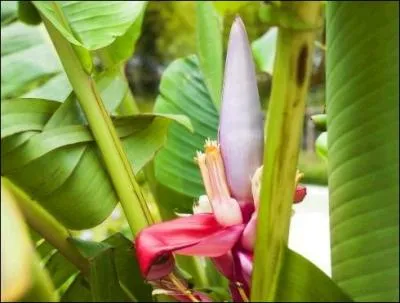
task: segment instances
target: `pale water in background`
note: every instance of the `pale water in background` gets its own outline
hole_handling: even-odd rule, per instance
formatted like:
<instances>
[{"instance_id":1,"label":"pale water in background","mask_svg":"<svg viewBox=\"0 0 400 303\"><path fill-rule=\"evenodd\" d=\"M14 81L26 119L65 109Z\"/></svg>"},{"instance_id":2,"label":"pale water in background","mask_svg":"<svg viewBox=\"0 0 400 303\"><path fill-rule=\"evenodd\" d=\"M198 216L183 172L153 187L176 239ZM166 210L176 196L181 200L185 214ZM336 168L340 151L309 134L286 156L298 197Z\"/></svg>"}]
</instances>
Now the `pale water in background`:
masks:
<instances>
[{"instance_id":1,"label":"pale water in background","mask_svg":"<svg viewBox=\"0 0 400 303\"><path fill-rule=\"evenodd\" d=\"M328 202L329 196L328 191L328 187L312 185L307 185L307 194L303 202L294 206L295 214L292 218L290 229L289 242L289 247L298 253L302 255L311 261L329 276L331 276L330 236L329 235L329 206Z\"/></svg>"}]
</instances>

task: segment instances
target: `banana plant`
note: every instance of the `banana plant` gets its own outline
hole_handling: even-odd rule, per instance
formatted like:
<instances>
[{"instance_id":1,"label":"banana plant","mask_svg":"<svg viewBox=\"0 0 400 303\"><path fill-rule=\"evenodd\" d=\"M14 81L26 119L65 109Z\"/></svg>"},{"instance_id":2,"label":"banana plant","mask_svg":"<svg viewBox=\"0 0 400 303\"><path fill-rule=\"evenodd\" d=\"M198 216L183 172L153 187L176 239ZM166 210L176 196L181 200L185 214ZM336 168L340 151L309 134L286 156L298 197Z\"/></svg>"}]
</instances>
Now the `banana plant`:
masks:
<instances>
[{"instance_id":1,"label":"banana plant","mask_svg":"<svg viewBox=\"0 0 400 303\"><path fill-rule=\"evenodd\" d=\"M228 44L223 43L224 18L239 12L252 2L200 1L195 2L197 54L174 60L163 73L153 113L141 114L124 73L124 66L135 50L148 4L144 1L103 2L69 1L3 1L1 20L2 91L1 98L2 252L2 301L125 302L297 301L334 302L399 300L399 269L398 102L398 2L371 2L360 5L354 2L266 1L260 4L260 16L266 27L266 34L251 43L246 35L246 21L237 16L231 25ZM326 25L326 113L311 117L322 134L316 141L316 151L328 162L332 275L328 276L309 260L287 247L293 203L307 204L307 186L299 183L302 175L297 166L305 106L310 84L312 54L317 33ZM100 241L77 238L77 232L104 225L118 204L122 207L128 231L119 230ZM258 92L255 63L259 70L272 75L272 90L267 112L263 113Z\"/></svg>"}]
</instances>

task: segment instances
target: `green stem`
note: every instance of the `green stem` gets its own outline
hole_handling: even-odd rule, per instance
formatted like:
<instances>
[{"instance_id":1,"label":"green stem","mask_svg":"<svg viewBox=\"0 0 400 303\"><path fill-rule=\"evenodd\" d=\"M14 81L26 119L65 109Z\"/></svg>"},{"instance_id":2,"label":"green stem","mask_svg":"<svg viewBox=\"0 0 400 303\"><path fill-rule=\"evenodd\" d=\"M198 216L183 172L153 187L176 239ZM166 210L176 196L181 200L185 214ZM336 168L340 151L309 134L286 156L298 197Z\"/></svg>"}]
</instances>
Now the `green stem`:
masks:
<instances>
[{"instance_id":1,"label":"green stem","mask_svg":"<svg viewBox=\"0 0 400 303\"><path fill-rule=\"evenodd\" d=\"M106 167L109 173L115 189L118 195L131 230L134 235L153 222L149 209L147 207L145 199L137 182L120 140L109 116L104 106L94 81L90 75L86 74L75 51L71 45L46 18L42 15L43 21L58 54L65 71L88 121L94 137L103 157Z\"/></svg>"},{"instance_id":2,"label":"green stem","mask_svg":"<svg viewBox=\"0 0 400 303\"><path fill-rule=\"evenodd\" d=\"M280 27L279 31L271 95L266 124L266 136L268 140L264 154L264 165L260 207L258 215L257 234L251 296L252 301L274 301L278 285L280 271L284 261L283 259L287 246L295 181L296 168L299 151L306 97L309 85L311 66L315 35L315 31L307 30L284 29ZM282 7L286 6L295 12L299 19L312 27L320 25L321 11L321 3L310 1L293 2L282 3Z\"/></svg>"},{"instance_id":3,"label":"green stem","mask_svg":"<svg viewBox=\"0 0 400 303\"><path fill-rule=\"evenodd\" d=\"M29 226L30 226L52 245L84 274L89 274L89 263L87 259L83 257L76 247L68 241L71 236L68 230L62 225L36 202L29 198L27 194L20 189L7 179L3 178L3 182L7 184L9 189L11 190Z\"/></svg>"},{"instance_id":4,"label":"green stem","mask_svg":"<svg viewBox=\"0 0 400 303\"><path fill-rule=\"evenodd\" d=\"M58 54L60 60L87 119L94 137L103 157L107 169L119 198L129 225L134 236L142 229L149 225L154 223L152 216L139 185L136 180L134 174L120 140L109 116L104 106L94 81L90 75L86 73L84 68L74 48L62 35L45 16L41 14L42 19ZM172 273L167 276L173 281L176 281L175 275ZM181 293L186 293L183 289Z\"/></svg>"}]
</instances>

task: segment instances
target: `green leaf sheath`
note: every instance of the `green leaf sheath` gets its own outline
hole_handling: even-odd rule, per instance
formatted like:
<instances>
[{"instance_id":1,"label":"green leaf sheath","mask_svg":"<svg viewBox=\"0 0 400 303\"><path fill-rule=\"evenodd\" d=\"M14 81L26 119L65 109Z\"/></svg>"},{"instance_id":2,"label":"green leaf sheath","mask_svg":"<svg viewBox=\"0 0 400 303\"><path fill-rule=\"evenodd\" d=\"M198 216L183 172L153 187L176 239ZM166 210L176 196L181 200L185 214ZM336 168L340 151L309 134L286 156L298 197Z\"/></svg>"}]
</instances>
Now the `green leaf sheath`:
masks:
<instances>
[{"instance_id":1,"label":"green leaf sheath","mask_svg":"<svg viewBox=\"0 0 400 303\"><path fill-rule=\"evenodd\" d=\"M332 250L332 278L357 301L390 302L399 302L399 112L399 2L377 1L365 3L327 1L327 94L328 146L329 158L328 165L329 175L331 246Z\"/></svg>"},{"instance_id":2,"label":"green leaf sheath","mask_svg":"<svg viewBox=\"0 0 400 303\"><path fill-rule=\"evenodd\" d=\"M14 182L55 217L65 226L72 229L84 229L98 225L109 215L116 205L117 198L109 179L97 154L96 147L92 142L63 145L63 143L72 143L72 137L62 131L82 126L83 121L76 100L72 97L63 104L57 102L44 100L26 99L3 101L2 114L6 121L10 120L9 124L2 124L2 133L10 133L9 129L21 124L26 128L19 128L19 132L2 139L2 153L1 157L2 169L2 174ZM43 112L49 108L54 110L52 115L45 120L41 119L43 132L34 132L24 125L24 120L30 121L32 116L39 111ZM87 129L82 135L87 138ZM52 137L54 132L59 134Z\"/></svg>"},{"instance_id":3,"label":"green leaf sheath","mask_svg":"<svg viewBox=\"0 0 400 303\"><path fill-rule=\"evenodd\" d=\"M295 178L305 106L305 102L309 84L309 77L311 70L311 59L316 31L279 28L272 89L266 124L266 135L267 141L264 154L263 182L262 180L260 208L258 214L257 233L252 282L251 299L257 301L276 301L277 290L280 286L280 277L283 273L284 258L287 247L290 220L291 216ZM290 9L296 14L298 18L312 27L316 27L320 21L322 9L320 2L287 2L281 5L285 9Z\"/></svg>"}]
</instances>

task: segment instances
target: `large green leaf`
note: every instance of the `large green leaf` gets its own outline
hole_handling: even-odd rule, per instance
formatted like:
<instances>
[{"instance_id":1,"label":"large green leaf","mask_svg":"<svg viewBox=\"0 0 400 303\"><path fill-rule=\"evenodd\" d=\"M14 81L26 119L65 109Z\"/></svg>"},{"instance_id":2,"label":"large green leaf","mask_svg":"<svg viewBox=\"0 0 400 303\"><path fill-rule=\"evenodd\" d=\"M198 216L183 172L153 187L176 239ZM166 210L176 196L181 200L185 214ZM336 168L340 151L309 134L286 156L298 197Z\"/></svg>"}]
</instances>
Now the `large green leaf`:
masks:
<instances>
[{"instance_id":1,"label":"large green leaf","mask_svg":"<svg viewBox=\"0 0 400 303\"><path fill-rule=\"evenodd\" d=\"M96 50L107 46L114 42L117 38L123 36L129 29L134 22L141 14L146 5L146 1L109 1L105 2L97 1L33 1L36 7L57 29L69 42L75 45L84 47L89 50Z\"/></svg>"},{"instance_id":2,"label":"large green leaf","mask_svg":"<svg viewBox=\"0 0 400 303\"><path fill-rule=\"evenodd\" d=\"M100 223L111 213L117 202L117 198L112 185L104 168L92 135L72 94L66 102L60 103L54 101L30 99L20 99L4 101L1 111L2 119L2 152L1 159L3 175L9 178L23 189L66 226L72 229L82 229L92 227ZM124 143L128 156L136 173L149 161L153 158L156 152L163 146L170 121L175 120L189 128L190 124L187 119L178 116L166 115L138 115L140 116L121 117L114 119L117 130Z\"/></svg>"},{"instance_id":3,"label":"large green leaf","mask_svg":"<svg viewBox=\"0 0 400 303\"><path fill-rule=\"evenodd\" d=\"M216 11L211 2L202 1L198 1L196 5L197 23L197 37L198 53L200 61L200 66L209 92L216 107L219 108L221 100L222 74L223 74L223 55L222 36L223 26L222 19Z\"/></svg>"},{"instance_id":4,"label":"large green leaf","mask_svg":"<svg viewBox=\"0 0 400 303\"><path fill-rule=\"evenodd\" d=\"M218 115L204 82L202 75L200 72L198 62L195 55L187 58L174 61L165 71L160 84L160 94L157 99L154 110L157 113L184 114L190 118L194 129L194 133L190 133L187 129L176 123L172 123L168 133L168 138L165 147L157 156L155 162L155 174L158 181L165 186L181 194L183 194L192 198L196 198L204 192L204 188L200 176L199 170L194 160L196 154L196 150L202 150L206 138L216 139L217 135ZM175 205L172 206L181 207L180 210L191 208L192 205ZM171 199L171 204L175 201Z\"/></svg>"},{"instance_id":5,"label":"large green leaf","mask_svg":"<svg viewBox=\"0 0 400 303\"><path fill-rule=\"evenodd\" d=\"M355 2L333 2L327 1L327 104L328 132L330 209L331 219L332 273L333 279L357 301L399 301L399 112L399 2L370 2L360 5Z\"/></svg>"}]
</instances>

